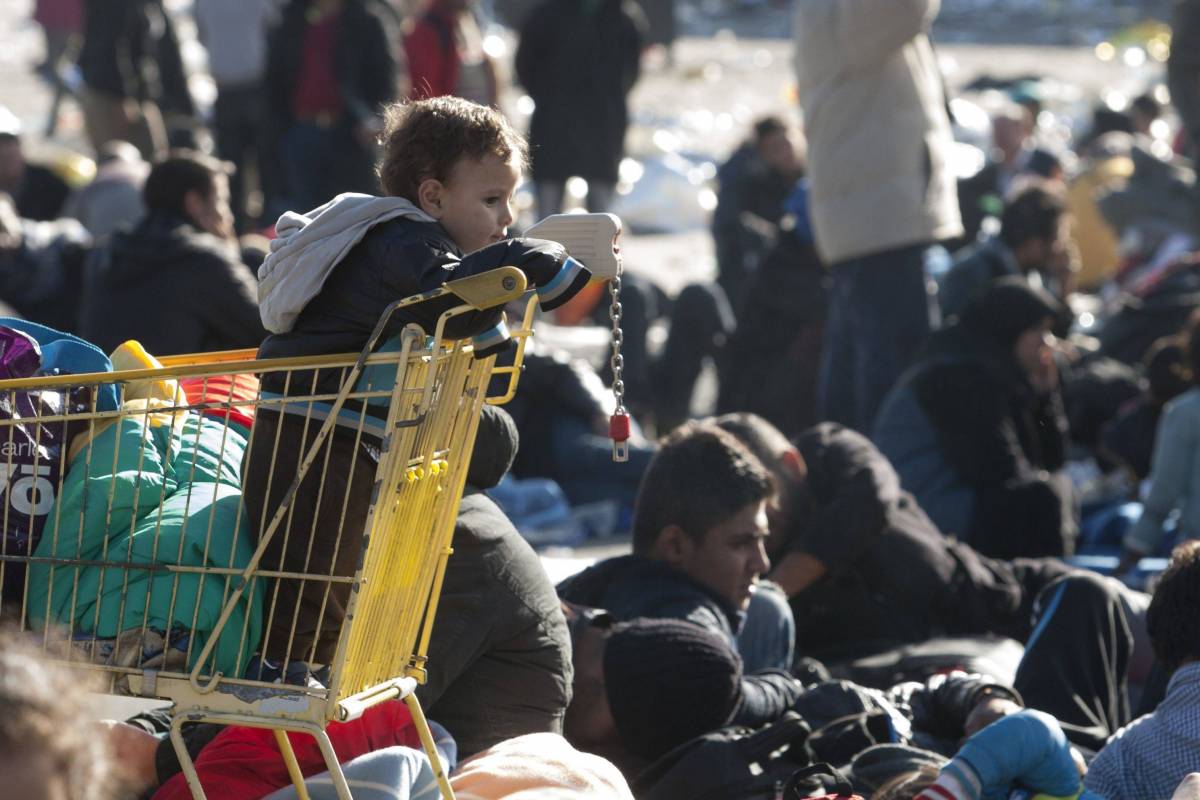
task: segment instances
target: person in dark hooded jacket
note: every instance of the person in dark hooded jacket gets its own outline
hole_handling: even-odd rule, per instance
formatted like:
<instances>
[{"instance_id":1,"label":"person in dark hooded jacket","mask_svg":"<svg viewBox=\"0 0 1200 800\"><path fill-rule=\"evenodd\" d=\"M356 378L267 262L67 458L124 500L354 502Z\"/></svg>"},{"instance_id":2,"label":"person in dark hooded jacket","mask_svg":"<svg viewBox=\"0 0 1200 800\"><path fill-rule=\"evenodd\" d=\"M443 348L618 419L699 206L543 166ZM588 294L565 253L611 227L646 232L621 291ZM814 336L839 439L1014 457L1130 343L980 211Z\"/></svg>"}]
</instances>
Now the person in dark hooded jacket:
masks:
<instances>
[{"instance_id":1,"label":"person in dark hooded jacket","mask_svg":"<svg viewBox=\"0 0 1200 800\"><path fill-rule=\"evenodd\" d=\"M255 347L265 335L259 316L254 275L240 259L233 235L225 164L197 153L177 151L152 169L142 190L147 213L131 231L114 233L107 246L96 252L88 265L79 327L81 335L108 353L130 338L137 340L155 356Z\"/></svg>"},{"instance_id":2,"label":"person in dark hooded jacket","mask_svg":"<svg viewBox=\"0 0 1200 800\"><path fill-rule=\"evenodd\" d=\"M448 560L428 654L428 681L416 691L428 714L452 733L463 758L511 738L535 732L561 733L572 686L571 648L566 622L554 589L537 556L502 511L484 492L500 482L516 455L520 439L514 421L502 408L484 405L452 541L453 554Z\"/></svg>"},{"instance_id":3,"label":"person in dark hooded jacket","mask_svg":"<svg viewBox=\"0 0 1200 800\"><path fill-rule=\"evenodd\" d=\"M999 279L967 307L958 323L934 335L924 354L887 398L876 420L874 441L895 467L903 484L943 532L956 536L983 554L999 558L1070 555L1078 529L1073 488L1064 472L1067 431L1050 330L1063 311L1056 299L1017 276Z\"/></svg>"},{"instance_id":4,"label":"person in dark hooded jacket","mask_svg":"<svg viewBox=\"0 0 1200 800\"><path fill-rule=\"evenodd\" d=\"M628 120L627 96L637 79L646 23L640 6L627 0L550 0L538 4L522 27L514 67L519 80L535 103L529 131L533 178L537 188L539 216L547 216L561 211L565 180L577 174L588 182L587 209L594 212L606 211L616 185Z\"/></svg>"}]
</instances>

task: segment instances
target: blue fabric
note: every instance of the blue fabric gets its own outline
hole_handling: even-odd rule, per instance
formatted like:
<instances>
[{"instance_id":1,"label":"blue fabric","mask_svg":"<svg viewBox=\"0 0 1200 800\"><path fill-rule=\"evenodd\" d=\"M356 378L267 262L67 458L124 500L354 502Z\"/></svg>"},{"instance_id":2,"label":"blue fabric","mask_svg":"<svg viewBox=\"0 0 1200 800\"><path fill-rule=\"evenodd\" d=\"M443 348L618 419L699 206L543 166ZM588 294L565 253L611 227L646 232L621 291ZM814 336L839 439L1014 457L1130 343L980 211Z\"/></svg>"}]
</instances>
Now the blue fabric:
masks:
<instances>
[{"instance_id":1,"label":"blue fabric","mask_svg":"<svg viewBox=\"0 0 1200 800\"><path fill-rule=\"evenodd\" d=\"M941 322L935 292L928 290L927 273L946 259L946 250L939 245L913 245L845 261L831 266L832 282L818 387L818 418L838 422L861 432L869 432L882 399L912 361L929 334Z\"/></svg>"},{"instance_id":2,"label":"blue fabric","mask_svg":"<svg viewBox=\"0 0 1200 800\"><path fill-rule=\"evenodd\" d=\"M76 374L106 372L113 372L111 360L96 346L76 336L37 323L15 318L0 317L0 326L8 327L28 334L37 341L42 352L42 372L49 374L55 373ZM97 397L97 409L103 411L115 410L119 404L117 385L109 383L100 385Z\"/></svg>"},{"instance_id":3,"label":"blue fabric","mask_svg":"<svg viewBox=\"0 0 1200 800\"><path fill-rule=\"evenodd\" d=\"M790 670L794 659L795 621L787 596L776 584L760 580L750 601L743 626L737 637L737 649L743 660L744 672L748 674L771 669Z\"/></svg>"},{"instance_id":4,"label":"blue fabric","mask_svg":"<svg viewBox=\"0 0 1200 800\"><path fill-rule=\"evenodd\" d=\"M1040 616L1038 624L1027 639L1025 645L1027 651L1032 648L1049 624L1060 604L1064 593L1068 584L1063 581L1053 592L1044 612Z\"/></svg>"},{"instance_id":5,"label":"blue fabric","mask_svg":"<svg viewBox=\"0 0 1200 800\"><path fill-rule=\"evenodd\" d=\"M1142 504L1134 502L1118 502L1101 506L1090 510L1085 508L1082 517L1079 538L1076 545L1076 554L1119 555L1123 538L1142 515Z\"/></svg>"},{"instance_id":6,"label":"blue fabric","mask_svg":"<svg viewBox=\"0 0 1200 800\"><path fill-rule=\"evenodd\" d=\"M1079 775L1070 753L1070 746L1058 722L1049 715L1038 711L1026 710L994 722L973 735L959 751L950 764L960 770L965 766L978 777L982 796L986 800L1005 800L1011 788L1027 788L1055 797L1075 796L1080 788Z\"/></svg>"},{"instance_id":7,"label":"blue fabric","mask_svg":"<svg viewBox=\"0 0 1200 800\"><path fill-rule=\"evenodd\" d=\"M1180 511L1179 529L1184 537L1200 537L1200 386L1186 392L1168 404L1159 422L1150 478L1151 487L1144 501L1144 513L1123 540L1125 547L1142 554L1155 554L1162 545L1166 520L1173 511Z\"/></svg>"},{"instance_id":8,"label":"blue fabric","mask_svg":"<svg viewBox=\"0 0 1200 800\"><path fill-rule=\"evenodd\" d=\"M393 746L362 755L343 764L342 768L355 800L437 800L441 797L434 773L427 756L422 750L400 746ZM436 722L429 721L430 730L444 770L449 773L457 764L457 744L447 730ZM305 779L305 786L312 800L339 800L329 773L324 772ZM267 796L266 800L291 800L298 796L294 787L289 785Z\"/></svg>"},{"instance_id":9,"label":"blue fabric","mask_svg":"<svg viewBox=\"0 0 1200 800\"><path fill-rule=\"evenodd\" d=\"M1092 762L1085 778L1086 788L1112 800L1128 798L1169 798L1186 775L1200 770L1200 663L1193 663L1178 669L1169 682L1165 698L1154 713L1142 717L1118 731Z\"/></svg>"},{"instance_id":10,"label":"blue fabric","mask_svg":"<svg viewBox=\"0 0 1200 800\"><path fill-rule=\"evenodd\" d=\"M793 218L794 222L791 234L802 244L808 244L814 242L814 234L811 221L809 202L810 181L806 178L802 178L797 183L791 194L784 200L784 211Z\"/></svg>"},{"instance_id":11,"label":"blue fabric","mask_svg":"<svg viewBox=\"0 0 1200 800\"><path fill-rule=\"evenodd\" d=\"M946 459L936 430L917 397L912 383L905 381L892 390L884 401L875 422L872 440L893 465L901 480L902 487L915 496L920 506L943 533L965 540L969 535L975 504L975 490L963 480Z\"/></svg>"}]
</instances>

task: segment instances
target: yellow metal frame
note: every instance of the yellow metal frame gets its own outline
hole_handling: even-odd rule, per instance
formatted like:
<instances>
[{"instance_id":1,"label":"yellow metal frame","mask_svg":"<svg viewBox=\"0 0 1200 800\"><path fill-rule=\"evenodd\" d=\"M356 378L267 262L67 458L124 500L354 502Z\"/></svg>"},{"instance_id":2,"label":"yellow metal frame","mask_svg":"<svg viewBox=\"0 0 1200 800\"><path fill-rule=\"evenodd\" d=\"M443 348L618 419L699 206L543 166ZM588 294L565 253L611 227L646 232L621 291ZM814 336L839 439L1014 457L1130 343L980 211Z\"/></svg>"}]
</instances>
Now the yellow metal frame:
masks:
<instances>
[{"instance_id":1,"label":"yellow metal frame","mask_svg":"<svg viewBox=\"0 0 1200 800\"><path fill-rule=\"evenodd\" d=\"M283 370L344 369L338 395L319 399L331 405L283 501L260 532L256 548L245 569L190 568L172 564L136 567L140 571L202 572L224 582L226 599L214 630L187 672L85 664L75 666L123 678L133 694L170 700L176 708L171 737L194 799L206 797L179 733L183 724L203 721L271 728L302 799L304 783L285 731L314 735L342 800L352 797L324 728L331 722L354 720L379 703L398 698L407 703L445 800L454 799L414 689L425 680L425 660L482 404L510 400L517 386L533 318L533 299L526 308L514 367L494 368L493 358L476 359L469 344L445 339L446 324L462 314L505 305L526 293L526 276L516 268L504 267L390 304L360 354L261 360L248 350L163 358L163 368L0 381L0 391L153 381ZM375 478L376 488L362 532L363 549L359 567L351 579L324 575L326 581L350 582L349 601L325 688L312 688L230 677L210 667L218 638L255 580L322 577L259 569L264 552L288 514L290 503L336 425L336 418L368 367L393 364L396 374L389 401L386 429ZM411 324L402 331L400 353L375 353L397 310L448 294L464 301L441 314L431 338ZM178 403L170 410L233 411L258 401L231 400L214 403ZM492 372L508 375L508 387L500 398L485 397ZM127 410L97 411L84 415L89 425L130 415ZM133 569L133 565L105 562L103 566ZM65 420L64 415L44 418L46 422Z\"/></svg>"}]
</instances>

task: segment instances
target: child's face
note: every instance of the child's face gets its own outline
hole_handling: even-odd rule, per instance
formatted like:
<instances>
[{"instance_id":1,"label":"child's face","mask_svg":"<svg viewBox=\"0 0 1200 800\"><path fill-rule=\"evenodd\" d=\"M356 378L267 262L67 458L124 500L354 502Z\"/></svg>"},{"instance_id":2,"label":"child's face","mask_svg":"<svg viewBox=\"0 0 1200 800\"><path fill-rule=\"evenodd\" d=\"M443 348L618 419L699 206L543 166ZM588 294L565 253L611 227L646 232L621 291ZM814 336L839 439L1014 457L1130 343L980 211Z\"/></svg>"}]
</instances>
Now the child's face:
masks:
<instances>
[{"instance_id":1,"label":"child's face","mask_svg":"<svg viewBox=\"0 0 1200 800\"><path fill-rule=\"evenodd\" d=\"M513 221L511 202L521 174L517 164L489 153L481 159L460 159L454 166L446 182L428 181L423 184L420 198L423 209L437 219L464 253L469 253L506 238L508 225Z\"/></svg>"}]
</instances>

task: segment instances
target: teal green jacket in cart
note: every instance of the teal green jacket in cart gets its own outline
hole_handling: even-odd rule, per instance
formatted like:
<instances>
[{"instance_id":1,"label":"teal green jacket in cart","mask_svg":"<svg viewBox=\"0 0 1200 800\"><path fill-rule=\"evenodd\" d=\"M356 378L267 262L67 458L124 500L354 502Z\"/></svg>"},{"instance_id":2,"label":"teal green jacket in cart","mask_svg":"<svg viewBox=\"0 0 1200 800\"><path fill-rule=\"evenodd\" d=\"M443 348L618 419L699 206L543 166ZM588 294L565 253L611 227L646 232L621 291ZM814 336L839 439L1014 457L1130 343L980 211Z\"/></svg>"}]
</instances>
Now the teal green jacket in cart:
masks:
<instances>
[{"instance_id":1,"label":"teal green jacket in cart","mask_svg":"<svg viewBox=\"0 0 1200 800\"><path fill-rule=\"evenodd\" d=\"M124 417L101 433L73 460L34 556L136 564L243 569L254 550L254 538L241 506L241 463L247 447L248 430L238 425L187 413L174 425L147 425L145 414ZM145 627L171 633L172 644L185 631L191 631L189 667L194 665L239 577L226 575L34 563L28 579L29 615L35 625L71 627L74 634L112 639L123 631ZM217 641L214 667L227 675L240 675L260 640L263 587L260 582L245 593Z\"/></svg>"}]
</instances>

